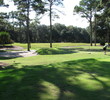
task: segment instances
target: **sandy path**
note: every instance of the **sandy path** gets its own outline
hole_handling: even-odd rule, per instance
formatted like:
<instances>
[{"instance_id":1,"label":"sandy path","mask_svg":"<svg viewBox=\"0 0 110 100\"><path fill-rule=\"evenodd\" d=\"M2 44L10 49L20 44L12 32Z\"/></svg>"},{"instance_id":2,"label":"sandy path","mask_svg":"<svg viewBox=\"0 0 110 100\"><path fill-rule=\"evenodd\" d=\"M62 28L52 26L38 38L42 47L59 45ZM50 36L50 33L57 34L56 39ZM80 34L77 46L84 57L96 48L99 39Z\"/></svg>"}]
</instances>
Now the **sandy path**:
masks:
<instances>
[{"instance_id":1,"label":"sandy path","mask_svg":"<svg viewBox=\"0 0 110 100\"><path fill-rule=\"evenodd\" d=\"M32 51L12 51L4 52L0 52L0 57L23 57L36 56L37 54L35 50L30 50Z\"/></svg>"}]
</instances>

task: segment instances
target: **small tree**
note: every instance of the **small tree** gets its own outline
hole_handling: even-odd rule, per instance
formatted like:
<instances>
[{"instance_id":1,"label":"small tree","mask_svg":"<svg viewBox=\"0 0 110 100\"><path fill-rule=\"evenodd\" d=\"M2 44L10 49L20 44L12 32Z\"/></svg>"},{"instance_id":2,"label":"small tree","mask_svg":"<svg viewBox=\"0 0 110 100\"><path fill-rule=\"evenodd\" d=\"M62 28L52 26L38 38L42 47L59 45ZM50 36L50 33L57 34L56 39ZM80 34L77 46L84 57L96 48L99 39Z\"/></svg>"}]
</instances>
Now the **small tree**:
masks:
<instances>
[{"instance_id":1,"label":"small tree","mask_svg":"<svg viewBox=\"0 0 110 100\"><path fill-rule=\"evenodd\" d=\"M4 44L9 44L13 43L13 42L10 37L10 34L7 32L0 32L0 44L4 46L6 45Z\"/></svg>"}]
</instances>

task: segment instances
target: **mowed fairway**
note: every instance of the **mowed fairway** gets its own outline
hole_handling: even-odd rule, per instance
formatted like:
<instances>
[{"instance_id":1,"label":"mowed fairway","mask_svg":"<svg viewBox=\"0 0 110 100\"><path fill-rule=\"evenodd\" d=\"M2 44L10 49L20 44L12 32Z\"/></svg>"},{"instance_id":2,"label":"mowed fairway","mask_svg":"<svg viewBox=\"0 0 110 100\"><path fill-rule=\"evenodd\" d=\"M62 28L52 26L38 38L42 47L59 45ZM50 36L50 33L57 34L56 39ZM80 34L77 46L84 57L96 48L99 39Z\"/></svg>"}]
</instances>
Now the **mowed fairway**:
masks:
<instances>
[{"instance_id":1,"label":"mowed fairway","mask_svg":"<svg viewBox=\"0 0 110 100\"><path fill-rule=\"evenodd\" d=\"M110 53L109 49L106 56L103 52L101 46L92 47L83 45L89 45L87 44L82 44L83 46L81 46L76 44L72 44L68 46L75 46L76 47L68 48L61 48L67 52L65 53L50 55L39 55L31 57L10 58L11 59L2 58L1 57L0 62L5 62L10 64L11 65L6 67L0 70L0 100L110 100ZM65 44L61 45L62 44L56 44L56 47L64 47L69 45ZM34 45L35 46L31 49L37 49L42 47L36 47L35 45L37 44L31 44ZM26 47L26 45L23 46Z\"/></svg>"}]
</instances>

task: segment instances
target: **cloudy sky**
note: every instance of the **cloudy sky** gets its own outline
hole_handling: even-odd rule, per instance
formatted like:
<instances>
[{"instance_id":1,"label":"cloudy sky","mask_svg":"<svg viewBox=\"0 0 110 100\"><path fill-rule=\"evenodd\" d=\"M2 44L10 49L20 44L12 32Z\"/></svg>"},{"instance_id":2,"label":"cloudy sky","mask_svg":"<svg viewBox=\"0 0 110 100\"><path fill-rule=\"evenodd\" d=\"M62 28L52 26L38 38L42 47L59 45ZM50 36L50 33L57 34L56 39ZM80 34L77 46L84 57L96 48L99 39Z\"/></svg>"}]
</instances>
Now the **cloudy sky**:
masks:
<instances>
[{"instance_id":1,"label":"cloudy sky","mask_svg":"<svg viewBox=\"0 0 110 100\"><path fill-rule=\"evenodd\" d=\"M56 9L58 9L64 13L66 14L64 15L60 13L58 14L60 18L58 19L56 19L53 21L53 25L54 23L58 23L65 24L67 26L71 25L79 27L86 28L89 24L86 19L82 18L78 15L73 15L73 10L75 5L78 5L80 0L65 0L63 1L64 7L63 8L59 7ZM9 2L9 0L5 0L6 3L10 4L10 7L8 8L0 8L0 12L3 11L7 11L7 12L16 10L16 6L15 8L12 2ZM48 16L44 16L44 17L40 20L42 25L43 24L49 25L49 17ZM30 17L33 18L35 17L35 14L31 13Z\"/></svg>"}]
</instances>

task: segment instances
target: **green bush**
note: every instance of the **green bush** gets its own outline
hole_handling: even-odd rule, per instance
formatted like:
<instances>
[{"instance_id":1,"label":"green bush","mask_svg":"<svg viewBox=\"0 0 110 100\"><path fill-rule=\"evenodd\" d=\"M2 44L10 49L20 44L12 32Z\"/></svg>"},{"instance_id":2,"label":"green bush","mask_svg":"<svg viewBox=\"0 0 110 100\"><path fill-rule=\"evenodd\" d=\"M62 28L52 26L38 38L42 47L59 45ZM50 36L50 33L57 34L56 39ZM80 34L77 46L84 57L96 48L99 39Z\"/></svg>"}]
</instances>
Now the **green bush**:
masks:
<instances>
[{"instance_id":1,"label":"green bush","mask_svg":"<svg viewBox=\"0 0 110 100\"><path fill-rule=\"evenodd\" d=\"M11 40L10 35L8 32L0 32L0 44L4 46L6 44L11 44L15 41Z\"/></svg>"},{"instance_id":2,"label":"green bush","mask_svg":"<svg viewBox=\"0 0 110 100\"><path fill-rule=\"evenodd\" d=\"M37 53L41 55L46 55L59 54L64 54L73 53L74 51L68 49L56 48L42 48L38 50L37 49Z\"/></svg>"},{"instance_id":3,"label":"green bush","mask_svg":"<svg viewBox=\"0 0 110 100\"><path fill-rule=\"evenodd\" d=\"M37 53L41 55L47 55L56 54L57 53L57 49L55 48L42 48L38 50Z\"/></svg>"}]
</instances>

